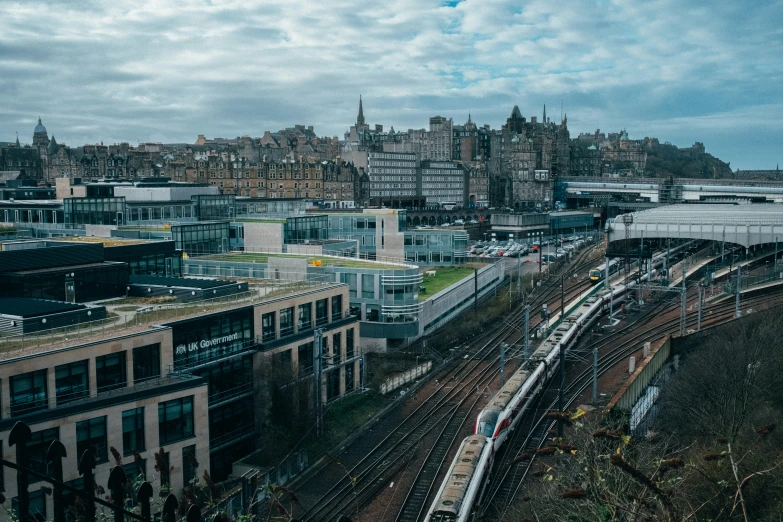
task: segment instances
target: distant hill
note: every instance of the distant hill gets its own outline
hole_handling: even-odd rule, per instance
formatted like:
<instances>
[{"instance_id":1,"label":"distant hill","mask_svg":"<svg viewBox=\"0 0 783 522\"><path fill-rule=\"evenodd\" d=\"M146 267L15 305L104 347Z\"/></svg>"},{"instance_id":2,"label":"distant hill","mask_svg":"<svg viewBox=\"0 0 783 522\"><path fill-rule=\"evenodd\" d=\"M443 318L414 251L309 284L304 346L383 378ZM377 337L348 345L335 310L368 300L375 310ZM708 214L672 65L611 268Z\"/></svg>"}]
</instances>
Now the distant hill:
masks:
<instances>
[{"instance_id":1,"label":"distant hill","mask_svg":"<svg viewBox=\"0 0 783 522\"><path fill-rule=\"evenodd\" d=\"M648 177L700 178L707 179L735 178L729 164L705 152L704 144L698 142L687 148L680 148L668 143L661 144L655 137L646 141L647 155L645 174Z\"/></svg>"}]
</instances>

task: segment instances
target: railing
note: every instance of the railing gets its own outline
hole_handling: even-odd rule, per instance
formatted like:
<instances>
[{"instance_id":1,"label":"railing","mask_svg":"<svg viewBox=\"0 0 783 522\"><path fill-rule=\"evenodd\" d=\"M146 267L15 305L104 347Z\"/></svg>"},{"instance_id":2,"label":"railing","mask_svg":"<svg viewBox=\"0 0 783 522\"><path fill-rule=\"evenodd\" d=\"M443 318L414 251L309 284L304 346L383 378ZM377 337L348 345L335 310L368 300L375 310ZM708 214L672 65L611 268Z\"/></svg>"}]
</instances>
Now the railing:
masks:
<instances>
[{"instance_id":1,"label":"railing","mask_svg":"<svg viewBox=\"0 0 783 522\"><path fill-rule=\"evenodd\" d=\"M205 306L209 311L216 311L270 298L273 293L262 295L256 291L249 290L241 293L207 299L178 303L142 306L132 314L124 314L118 317L109 317L104 319L52 328L29 333L5 335L0 330L0 349L9 354L16 348L20 350L34 346L48 345L56 342L71 345L93 336L103 339L107 333L121 335L123 329L130 328L141 325L177 320L204 313Z\"/></svg>"},{"instance_id":2,"label":"railing","mask_svg":"<svg viewBox=\"0 0 783 522\"><path fill-rule=\"evenodd\" d=\"M234 387L209 394L209 408L213 407L219 404L252 392L254 388L254 382L247 382Z\"/></svg>"},{"instance_id":3,"label":"railing","mask_svg":"<svg viewBox=\"0 0 783 522\"><path fill-rule=\"evenodd\" d=\"M157 376L139 380L130 381L126 380L120 383L96 388L96 395L90 395L90 390L86 388L77 392L55 394L55 396L36 399L31 401L11 403L11 416L18 416L45 410L50 410L58 407L75 405L97 399L102 399L140 391L145 389L156 388L170 383L175 380L194 379L198 377L176 372L169 372L164 376Z\"/></svg>"},{"instance_id":4,"label":"railing","mask_svg":"<svg viewBox=\"0 0 783 522\"><path fill-rule=\"evenodd\" d=\"M16 519L22 521L31 520L29 483L32 477L51 485L54 508L53 521L58 522L65 522L67 508L64 497L66 492L76 495L82 500L84 513L81 519L85 522L96 522L96 505L109 509L115 522L130 520L149 522L153 521L152 510L153 487L150 482L145 481L134 491L122 466L115 466L111 471L106 485L110 495L107 500L95 496L96 486L93 471L97 463L90 449L86 450L79 459L78 470L83 479L83 488L78 488L65 483L63 479L63 460L67 455L65 447L59 440L52 441L46 453L46 460L51 471L50 475L44 474L32 469L30 456L27 452L27 446L32 434L29 426L22 422L16 422L10 433L8 443L16 448L16 462L0 459L1 464L16 471L17 496L16 511ZM163 503L161 517L162 522L176 522L179 503L175 495L169 494ZM183 520L190 522L198 522L202 519L199 507L192 504ZM138 503L138 513L127 509L126 500L129 496Z\"/></svg>"}]
</instances>

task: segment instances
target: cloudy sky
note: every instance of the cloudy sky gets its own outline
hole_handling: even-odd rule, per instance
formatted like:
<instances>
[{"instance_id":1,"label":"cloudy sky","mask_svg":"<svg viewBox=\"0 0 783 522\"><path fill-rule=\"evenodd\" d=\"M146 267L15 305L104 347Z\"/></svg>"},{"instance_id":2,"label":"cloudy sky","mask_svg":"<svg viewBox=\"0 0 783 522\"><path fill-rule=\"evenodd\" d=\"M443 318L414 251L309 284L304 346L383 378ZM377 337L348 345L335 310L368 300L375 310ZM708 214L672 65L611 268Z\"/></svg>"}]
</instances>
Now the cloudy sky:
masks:
<instances>
[{"instance_id":1,"label":"cloudy sky","mask_svg":"<svg viewBox=\"0 0 783 522\"><path fill-rule=\"evenodd\" d=\"M359 95L363 95L366 120L399 130L427 127L429 116L444 115L462 124L470 111L474 122L499 128L517 104L525 116L540 115L544 104L551 119L560 119L561 103L573 138L580 132L627 130L632 138L655 136L683 147L702 140L710 152L737 168L772 168L783 159L783 1L601 0L396 0L388 3L359 0L171 0L21 1L1 0L0 13L0 141L13 141L16 130L29 143L38 115L58 141L73 145L130 141L194 142L199 133L212 137L257 136L295 124L314 125L318 135L340 135L355 121Z\"/></svg>"}]
</instances>

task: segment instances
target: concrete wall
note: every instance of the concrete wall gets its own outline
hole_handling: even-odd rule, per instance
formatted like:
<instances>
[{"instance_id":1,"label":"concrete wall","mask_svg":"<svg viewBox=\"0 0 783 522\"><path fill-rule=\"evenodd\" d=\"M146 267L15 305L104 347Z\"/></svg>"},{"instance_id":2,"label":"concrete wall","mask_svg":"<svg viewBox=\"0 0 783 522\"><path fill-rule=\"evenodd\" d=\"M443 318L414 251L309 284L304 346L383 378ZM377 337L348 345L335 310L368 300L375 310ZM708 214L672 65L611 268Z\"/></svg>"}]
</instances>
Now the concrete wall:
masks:
<instances>
[{"instance_id":1,"label":"concrete wall","mask_svg":"<svg viewBox=\"0 0 783 522\"><path fill-rule=\"evenodd\" d=\"M420 316L421 334L428 333L445 324L457 314L473 306L475 285L474 276L470 276L425 300ZM503 263L494 263L478 270L478 279L479 299L495 289L504 279Z\"/></svg>"},{"instance_id":2,"label":"concrete wall","mask_svg":"<svg viewBox=\"0 0 783 522\"><path fill-rule=\"evenodd\" d=\"M108 238L112 237L112 231L116 231L119 228L115 225L96 225L86 224L85 227L85 235L89 237L99 237Z\"/></svg>"},{"instance_id":3,"label":"concrete wall","mask_svg":"<svg viewBox=\"0 0 783 522\"><path fill-rule=\"evenodd\" d=\"M219 195L218 186L207 186L203 187L189 186L155 187L116 186L114 190L115 197L125 197L127 201L190 201L192 195Z\"/></svg>"},{"instance_id":4,"label":"concrete wall","mask_svg":"<svg viewBox=\"0 0 783 522\"><path fill-rule=\"evenodd\" d=\"M283 233L284 223L249 222L243 223L244 229L244 247L246 252L264 252L279 253L283 252Z\"/></svg>"}]
</instances>

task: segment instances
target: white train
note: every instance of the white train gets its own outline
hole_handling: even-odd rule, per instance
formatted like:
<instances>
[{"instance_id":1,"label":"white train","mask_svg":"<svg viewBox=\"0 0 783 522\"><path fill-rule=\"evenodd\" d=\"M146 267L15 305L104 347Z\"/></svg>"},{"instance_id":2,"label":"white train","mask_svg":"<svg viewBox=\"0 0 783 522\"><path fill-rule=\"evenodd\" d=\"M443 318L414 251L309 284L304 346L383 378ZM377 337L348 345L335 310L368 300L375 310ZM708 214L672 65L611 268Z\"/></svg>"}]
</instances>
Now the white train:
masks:
<instances>
[{"instance_id":1,"label":"white train","mask_svg":"<svg viewBox=\"0 0 783 522\"><path fill-rule=\"evenodd\" d=\"M427 522L467 522L474 518L474 507L480 504L495 454L519 422L523 413L546 381L554 375L559 365L560 350L568 350L584 331L588 330L598 319L611 300L617 304L625 300L627 287L620 284L609 291L594 288L595 295L589 297L566 317L532 354L527 367L518 369L492 398L477 418L474 434L464 439L432 504L427 513ZM653 267L662 264L665 254L653 256ZM687 244L671 251L672 255L686 248ZM645 273L639 279L645 281L650 275Z\"/></svg>"}]
</instances>

